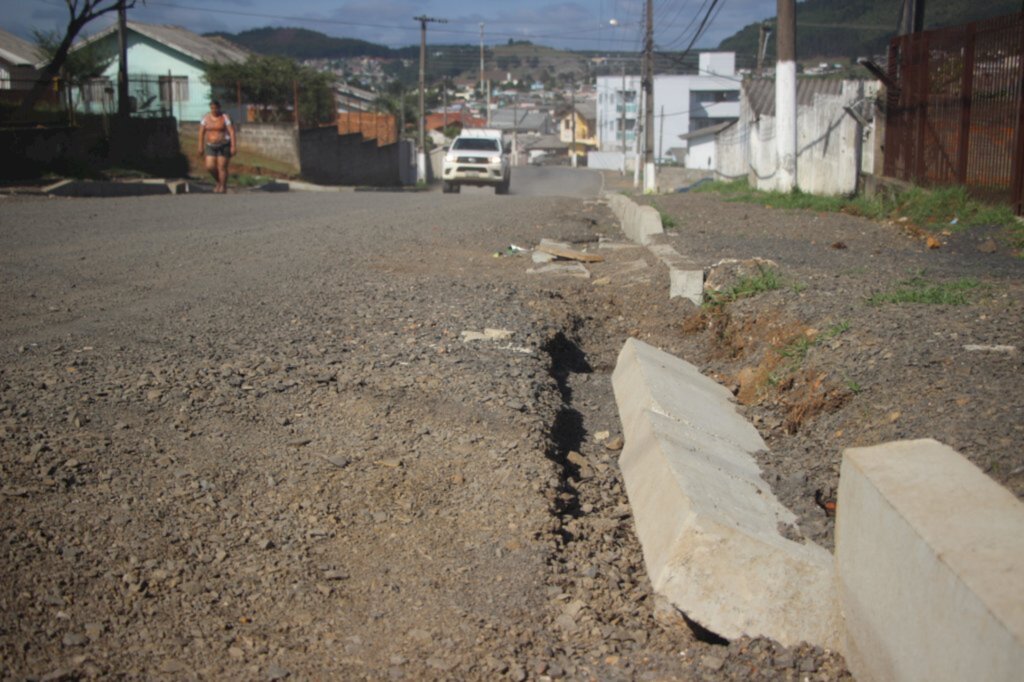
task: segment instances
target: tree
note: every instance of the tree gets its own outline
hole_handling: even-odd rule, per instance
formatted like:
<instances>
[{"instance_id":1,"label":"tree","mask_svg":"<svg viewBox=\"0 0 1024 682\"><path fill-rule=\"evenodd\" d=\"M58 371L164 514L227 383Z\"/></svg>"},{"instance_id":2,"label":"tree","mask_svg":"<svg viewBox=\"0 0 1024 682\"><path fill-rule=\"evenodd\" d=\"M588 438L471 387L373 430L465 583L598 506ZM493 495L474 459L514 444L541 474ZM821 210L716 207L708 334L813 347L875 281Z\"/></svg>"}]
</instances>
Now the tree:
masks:
<instances>
[{"instance_id":1,"label":"tree","mask_svg":"<svg viewBox=\"0 0 1024 682\"><path fill-rule=\"evenodd\" d=\"M101 76L113 60L113 57L104 57L96 50L94 45L89 45L75 51L68 53L59 72L60 77L65 85L64 91L67 99L67 104L72 123L74 123L73 89L82 87L91 79ZM58 32L49 32L35 31L34 35L40 55L44 57L48 62L52 62L60 45L61 37Z\"/></svg>"},{"instance_id":2,"label":"tree","mask_svg":"<svg viewBox=\"0 0 1024 682\"><path fill-rule=\"evenodd\" d=\"M336 116L331 76L309 67L302 66L287 57L251 55L245 63L209 63L206 68L206 80L227 101L232 101L239 89L245 103L255 106L258 120L268 122L289 120L293 115L295 88L298 88L300 126L314 127L318 124L334 120Z\"/></svg>"},{"instance_id":3,"label":"tree","mask_svg":"<svg viewBox=\"0 0 1024 682\"><path fill-rule=\"evenodd\" d=\"M54 40L55 45L50 60L40 73L39 79L22 102L20 113L22 118L27 118L38 100L58 75L66 62L71 48L80 31L90 22L106 14L117 11L122 4L127 9L134 7L137 0L65 0L69 14L68 24L63 36L59 41Z\"/></svg>"}]
</instances>

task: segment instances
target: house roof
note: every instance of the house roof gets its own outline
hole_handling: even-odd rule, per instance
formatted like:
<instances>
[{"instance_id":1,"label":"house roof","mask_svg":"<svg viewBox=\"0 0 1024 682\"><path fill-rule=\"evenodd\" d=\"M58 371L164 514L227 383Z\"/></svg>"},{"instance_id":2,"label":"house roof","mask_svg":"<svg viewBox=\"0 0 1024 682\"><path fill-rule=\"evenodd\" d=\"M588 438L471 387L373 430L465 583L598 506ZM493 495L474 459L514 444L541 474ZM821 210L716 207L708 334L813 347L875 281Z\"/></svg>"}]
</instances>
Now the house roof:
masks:
<instances>
[{"instance_id":1,"label":"house roof","mask_svg":"<svg viewBox=\"0 0 1024 682\"><path fill-rule=\"evenodd\" d=\"M537 138L526 142L523 145L524 150L528 151L533 150L554 151L567 150L569 146L567 143L561 141L557 135L542 135Z\"/></svg>"},{"instance_id":2,"label":"house roof","mask_svg":"<svg viewBox=\"0 0 1024 682\"><path fill-rule=\"evenodd\" d=\"M771 79L759 79L745 82L742 87L744 95L747 99L752 110L756 116L775 116L775 81ZM798 78L797 83L797 106L813 106L815 97L819 95L842 95L843 81L838 79L808 78Z\"/></svg>"},{"instance_id":3,"label":"house roof","mask_svg":"<svg viewBox=\"0 0 1024 682\"><path fill-rule=\"evenodd\" d=\"M244 61L250 56L251 52L221 37L215 36L201 36L179 26L156 24L150 24L128 21L128 29L175 50L203 64L216 63L235 63ZM87 45L103 39L117 31L117 27L114 25L77 44L73 49L79 49Z\"/></svg>"},{"instance_id":4,"label":"house roof","mask_svg":"<svg viewBox=\"0 0 1024 682\"><path fill-rule=\"evenodd\" d=\"M682 140L688 140L716 135L733 125L736 121L727 121L698 129L678 136Z\"/></svg>"},{"instance_id":5,"label":"house roof","mask_svg":"<svg viewBox=\"0 0 1024 682\"><path fill-rule=\"evenodd\" d=\"M448 112L447 117L442 113L432 113L427 115L425 119L425 126L427 130L440 130L444 127L446 119L449 126L459 124L465 127L484 127L486 123L485 120L475 117L468 113L458 112Z\"/></svg>"},{"instance_id":6,"label":"house roof","mask_svg":"<svg viewBox=\"0 0 1024 682\"><path fill-rule=\"evenodd\" d=\"M506 130L517 129L524 132L542 132L550 125L550 117L543 112L520 109L505 108L496 110L491 113L491 127Z\"/></svg>"},{"instance_id":7,"label":"house roof","mask_svg":"<svg viewBox=\"0 0 1024 682\"><path fill-rule=\"evenodd\" d=\"M0 58L14 65L23 66L23 65L34 66L38 63L41 57L37 46L15 35L0 29Z\"/></svg>"}]
</instances>

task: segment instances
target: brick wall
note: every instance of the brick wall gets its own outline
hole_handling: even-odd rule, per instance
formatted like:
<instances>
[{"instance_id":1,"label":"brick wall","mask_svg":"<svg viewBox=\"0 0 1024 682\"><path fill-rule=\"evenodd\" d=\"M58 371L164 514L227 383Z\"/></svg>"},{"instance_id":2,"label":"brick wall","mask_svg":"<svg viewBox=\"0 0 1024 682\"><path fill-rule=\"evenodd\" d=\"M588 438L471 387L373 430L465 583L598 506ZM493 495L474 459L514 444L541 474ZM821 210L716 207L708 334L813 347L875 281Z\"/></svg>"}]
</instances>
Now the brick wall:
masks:
<instances>
[{"instance_id":1,"label":"brick wall","mask_svg":"<svg viewBox=\"0 0 1024 682\"><path fill-rule=\"evenodd\" d=\"M238 146L239 152L246 152L261 155L290 165L298 169L300 165L297 133L293 124L263 123L236 123L238 134Z\"/></svg>"}]
</instances>

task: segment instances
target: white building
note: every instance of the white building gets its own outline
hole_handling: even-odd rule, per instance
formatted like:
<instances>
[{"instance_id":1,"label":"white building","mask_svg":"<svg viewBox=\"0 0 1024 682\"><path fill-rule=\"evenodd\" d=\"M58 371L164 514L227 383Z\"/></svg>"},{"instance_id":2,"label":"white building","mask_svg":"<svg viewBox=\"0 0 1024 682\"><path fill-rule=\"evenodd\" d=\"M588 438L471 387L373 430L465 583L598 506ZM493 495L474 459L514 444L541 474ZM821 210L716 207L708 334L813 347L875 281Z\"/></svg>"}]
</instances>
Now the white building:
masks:
<instances>
[{"instance_id":1,"label":"white building","mask_svg":"<svg viewBox=\"0 0 1024 682\"><path fill-rule=\"evenodd\" d=\"M709 52L699 54L699 73L691 75L654 75L654 154L658 161L672 162L671 150L689 142L684 136L698 129L737 120L740 114L740 96L741 80L735 72L735 52ZM640 128L642 86L640 77L626 75L624 88L622 76L602 76L597 79L597 119L599 148L603 153L591 155L590 166L616 169L622 166L623 140L623 125L625 129L625 150L629 155L636 152L636 136ZM708 165L705 160L695 168Z\"/></svg>"}]
</instances>

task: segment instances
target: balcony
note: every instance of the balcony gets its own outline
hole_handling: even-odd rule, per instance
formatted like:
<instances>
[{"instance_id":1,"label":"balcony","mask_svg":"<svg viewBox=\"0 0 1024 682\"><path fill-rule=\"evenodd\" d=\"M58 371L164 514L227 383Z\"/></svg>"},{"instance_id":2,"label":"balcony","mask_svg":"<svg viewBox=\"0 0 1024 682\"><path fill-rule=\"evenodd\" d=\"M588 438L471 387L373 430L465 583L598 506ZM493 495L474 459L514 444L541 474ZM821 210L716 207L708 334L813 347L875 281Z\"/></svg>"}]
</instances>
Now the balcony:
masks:
<instances>
[{"instance_id":1,"label":"balcony","mask_svg":"<svg viewBox=\"0 0 1024 682\"><path fill-rule=\"evenodd\" d=\"M628 115L636 115L638 110L638 103L627 103L626 105L618 104L616 107L616 113L622 115L624 106L625 106L625 113Z\"/></svg>"}]
</instances>

